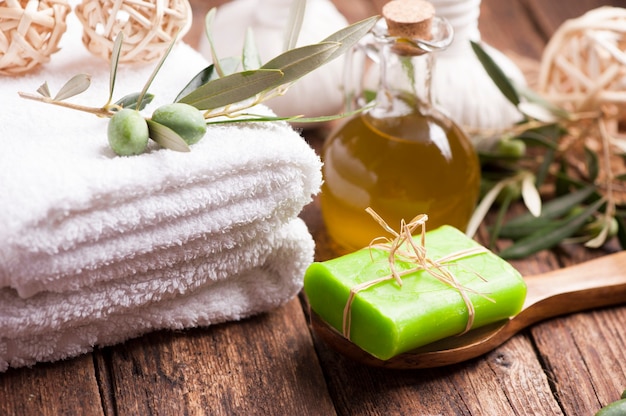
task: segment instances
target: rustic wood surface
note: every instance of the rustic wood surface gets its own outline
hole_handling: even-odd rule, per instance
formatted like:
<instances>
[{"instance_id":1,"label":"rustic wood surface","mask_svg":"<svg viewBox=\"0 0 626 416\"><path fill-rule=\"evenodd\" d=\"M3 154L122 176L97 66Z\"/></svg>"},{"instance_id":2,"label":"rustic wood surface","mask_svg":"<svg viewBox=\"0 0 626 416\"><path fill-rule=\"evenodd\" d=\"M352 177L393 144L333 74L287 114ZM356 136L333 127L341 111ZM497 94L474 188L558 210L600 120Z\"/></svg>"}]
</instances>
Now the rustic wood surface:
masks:
<instances>
[{"instance_id":1,"label":"rustic wood surface","mask_svg":"<svg viewBox=\"0 0 626 416\"><path fill-rule=\"evenodd\" d=\"M245 321L180 332L156 332L114 347L97 349L92 353L62 362L38 364L32 368L12 369L0 375L0 415L46 415L73 414L96 415L181 415L185 414L252 415L592 415L602 406L617 399L626 386L626 306L622 306L575 314L537 324L481 358L443 368L409 371L387 370L365 367L340 356L310 333L302 300L297 298L277 310ZM603 4L626 7L626 0L558 0L549 2L538 0L482 0L480 26L484 40L518 60L536 62L550 36L563 21ZM536 274L606 254L611 248L592 251L568 247L512 262L523 274ZM317 243L316 259L323 260L335 255L324 228L316 200L301 213ZM383 0L334 0L337 7L352 21L379 13ZM202 32L201 25L205 11L225 1L193 0L195 25L186 40L194 46ZM312 146L319 149L327 132L324 128L303 133Z\"/></svg>"}]
</instances>

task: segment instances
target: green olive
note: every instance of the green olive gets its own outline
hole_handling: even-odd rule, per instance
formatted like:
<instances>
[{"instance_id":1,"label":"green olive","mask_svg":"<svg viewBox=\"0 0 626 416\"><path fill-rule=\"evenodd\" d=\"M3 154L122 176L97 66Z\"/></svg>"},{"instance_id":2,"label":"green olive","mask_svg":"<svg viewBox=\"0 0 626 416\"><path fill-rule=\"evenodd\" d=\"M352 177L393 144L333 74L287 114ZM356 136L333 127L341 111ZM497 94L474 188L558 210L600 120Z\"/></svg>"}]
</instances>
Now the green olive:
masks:
<instances>
[{"instance_id":1,"label":"green olive","mask_svg":"<svg viewBox=\"0 0 626 416\"><path fill-rule=\"evenodd\" d=\"M499 141L497 145L497 154L503 157L515 159L518 159L524 156L526 152L526 144L522 140L508 137Z\"/></svg>"},{"instance_id":2,"label":"green olive","mask_svg":"<svg viewBox=\"0 0 626 416\"><path fill-rule=\"evenodd\" d=\"M138 111L130 109L122 109L113 115L110 120L108 126L108 140L111 148L117 155L124 156L140 154L145 151L149 137L149 132L147 122Z\"/></svg>"},{"instance_id":3,"label":"green olive","mask_svg":"<svg viewBox=\"0 0 626 416\"><path fill-rule=\"evenodd\" d=\"M200 110L190 105L182 103L174 103L161 106L155 110L152 116L152 121L164 125L172 130L182 137L187 144L193 144L199 141L206 134L206 122Z\"/></svg>"}]
</instances>

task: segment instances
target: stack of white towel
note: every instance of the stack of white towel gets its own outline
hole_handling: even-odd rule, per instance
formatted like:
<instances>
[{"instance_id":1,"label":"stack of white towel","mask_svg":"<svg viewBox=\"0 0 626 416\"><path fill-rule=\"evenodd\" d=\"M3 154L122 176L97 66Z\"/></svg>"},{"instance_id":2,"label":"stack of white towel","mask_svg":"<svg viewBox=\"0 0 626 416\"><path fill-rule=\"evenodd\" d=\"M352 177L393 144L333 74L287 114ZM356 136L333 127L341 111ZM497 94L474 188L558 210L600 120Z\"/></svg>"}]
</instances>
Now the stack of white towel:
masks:
<instances>
[{"instance_id":1,"label":"stack of white towel","mask_svg":"<svg viewBox=\"0 0 626 416\"><path fill-rule=\"evenodd\" d=\"M92 74L92 88L68 101L101 107L108 98L108 62L92 57L83 47L72 15L59 52L39 71L17 78L0 78L0 114L4 114L0 129L0 337L0 370L74 356L98 346L114 344L156 329L177 329L236 320L272 309L292 299L301 288L304 271L313 258L314 242L298 214L318 191L321 181L319 157L287 123L264 123L210 127L205 137L188 154L155 148L140 157L116 157L108 147L106 135L107 120L89 114L19 98L18 91L33 92L46 80L53 94L67 79L79 72ZM204 59L186 44L178 44L150 88L157 98L145 109L146 116L160 104L171 102L192 76L207 65ZM114 98L140 91L154 67L120 67Z\"/></svg>"}]
</instances>

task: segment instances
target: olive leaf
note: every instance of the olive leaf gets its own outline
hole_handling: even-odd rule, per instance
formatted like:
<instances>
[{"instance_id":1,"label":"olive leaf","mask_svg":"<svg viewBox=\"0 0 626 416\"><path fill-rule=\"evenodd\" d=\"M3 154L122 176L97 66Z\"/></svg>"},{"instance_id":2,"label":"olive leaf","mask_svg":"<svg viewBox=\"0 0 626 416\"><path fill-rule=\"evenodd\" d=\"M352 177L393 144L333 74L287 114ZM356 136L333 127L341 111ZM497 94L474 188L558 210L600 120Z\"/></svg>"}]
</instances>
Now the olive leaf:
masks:
<instances>
[{"instance_id":1,"label":"olive leaf","mask_svg":"<svg viewBox=\"0 0 626 416\"><path fill-rule=\"evenodd\" d=\"M179 30L172 39L163 55L153 70L150 76L146 82L137 100L137 106L142 109L142 101L154 79L165 62L167 58L171 52L177 40L180 30Z\"/></svg>"},{"instance_id":2,"label":"olive leaf","mask_svg":"<svg viewBox=\"0 0 626 416\"><path fill-rule=\"evenodd\" d=\"M524 97L529 103L533 103L541 107L545 110L551 113L555 118L560 119L567 120L571 120L572 116L568 111L554 104L535 92L531 89L524 85L515 84L515 88L520 97Z\"/></svg>"},{"instance_id":3,"label":"olive leaf","mask_svg":"<svg viewBox=\"0 0 626 416\"><path fill-rule=\"evenodd\" d=\"M354 46L361 38L367 34L380 18L379 16L373 16L355 23L337 31L326 38L321 42L337 42L341 44L341 47L335 51L335 54L330 57L329 60L335 59L346 52Z\"/></svg>"},{"instance_id":4,"label":"olive leaf","mask_svg":"<svg viewBox=\"0 0 626 416\"><path fill-rule=\"evenodd\" d=\"M215 17L217 11L215 7L211 8L205 16L204 26L205 30L205 35L208 42L209 47L209 51L211 55L211 59L215 66L215 69L219 77L225 76L220 64L220 59L218 58L212 33L213 29L213 24Z\"/></svg>"},{"instance_id":5,"label":"olive leaf","mask_svg":"<svg viewBox=\"0 0 626 416\"><path fill-rule=\"evenodd\" d=\"M140 103L139 98L142 93L136 93L132 93L125 96L118 100L114 105L124 108L140 110L144 109L154 98L154 94L145 93Z\"/></svg>"},{"instance_id":6,"label":"olive leaf","mask_svg":"<svg viewBox=\"0 0 626 416\"><path fill-rule=\"evenodd\" d=\"M513 105L518 106L520 103L520 98L516 89L510 80L506 75L479 43L472 41L471 42L472 49L490 77L502 93Z\"/></svg>"},{"instance_id":7,"label":"olive leaf","mask_svg":"<svg viewBox=\"0 0 626 416\"><path fill-rule=\"evenodd\" d=\"M534 181L534 175L526 175L522 180L522 187L521 191L523 200L530 213L536 217L540 215L542 206L541 198L539 192L536 187Z\"/></svg>"},{"instance_id":8,"label":"olive leaf","mask_svg":"<svg viewBox=\"0 0 626 416\"><path fill-rule=\"evenodd\" d=\"M79 94L83 92L88 89L91 83L91 76L86 74L78 74L74 76L64 84L54 98L55 101L61 101Z\"/></svg>"},{"instance_id":9,"label":"olive leaf","mask_svg":"<svg viewBox=\"0 0 626 416\"><path fill-rule=\"evenodd\" d=\"M585 246L591 248L599 248L605 243L609 233L612 221L612 217L607 215L601 215L601 224L602 226L600 232L593 238L585 243Z\"/></svg>"},{"instance_id":10,"label":"olive leaf","mask_svg":"<svg viewBox=\"0 0 626 416\"><path fill-rule=\"evenodd\" d=\"M290 116L272 116L243 113L238 114L236 118L219 118L221 119L207 121L207 124L225 124L245 122L286 121L294 124L301 123L311 123L332 121L349 117L362 112L372 107L370 106L365 106L356 110L335 115L311 117L304 117L300 115Z\"/></svg>"},{"instance_id":11,"label":"olive leaf","mask_svg":"<svg viewBox=\"0 0 626 416\"><path fill-rule=\"evenodd\" d=\"M552 123L539 127L525 130L517 135L516 137L530 144L541 146L546 148L557 149L558 147L558 140L565 132L558 123Z\"/></svg>"},{"instance_id":12,"label":"olive leaf","mask_svg":"<svg viewBox=\"0 0 626 416\"><path fill-rule=\"evenodd\" d=\"M475 209L466 229L466 235L473 237L482 222L498 197L507 186L517 183L521 181L522 196L527 207L532 215L536 216L540 215L542 203L538 192L533 181L533 175L526 171L522 171L513 176L506 177L493 185L485 194ZM498 217L492 231L492 237L493 243L500 234L500 228L505 212L512 201L512 197L511 193L503 193L504 200L501 203Z\"/></svg>"},{"instance_id":13,"label":"olive leaf","mask_svg":"<svg viewBox=\"0 0 626 416\"><path fill-rule=\"evenodd\" d=\"M179 102L181 98L189 94L203 85L215 79L219 78L215 64L210 64L193 77L189 82L179 93L173 102ZM232 58L225 58L220 61L220 65L223 71L230 74L235 72L240 63L239 59L231 57Z\"/></svg>"},{"instance_id":14,"label":"olive leaf","mask_svg":"<svg viewBox=\"0 0 626 416\"><path fill-rule=\"evenodd\" d=\"M504 198L500 206L496 220L492 228L491 235L489 243L489 247L493 249L495 245L500 233L500 229L504 221L505 216L514 198L513 194L509 192L510 193L505 193Z\"/></svg>"},{"instance_id":15,"label":"olive leaf","mask_svg":"<svg viewBox=\"0 0 626 416\"><path fill-rule=\"evenodd\" d=\"M586 146L585 145L584 150L585 156L588 173L588 179L592 182L596 180L599 174L599 159L597 154Z\"/></svg>"},{"instance_id":16,"label":"olive leaf","mask_svg":"<svg viewBox=\"0 0 626 416\"><path fill-rule=\"evenodd\" d=\"M279 85L283 75L280 70L256 70L254 71L245 71L236 73L220 78L216 79L201 86L179 99L178 101L184 103L194 106L201 110L205 110L217 108L248 99L253 96L276 85Z\"/></svg>"},{"instance_id":17,"label":"olive leaf","mask_svg":"<svg viewBox=\"0 0 626 416\"><path fill-rule=\"evenodd\" d=\"M466 235L469 237L473 237L486 216L497 197L504 188L506 186L512 181L509 177L495 184L482 198L471 217L466 229Z\"/></svg>"},{"instance_id":18,"label":"olive leaf","mask_svg":"<svg viewBox=\"0 0 626 416\"><path fill-rule=\"evenodd\" d=\"M554 221L550 224L519 240L514 244L500 251L499 254L503 259L518 259L526 257L542 250L551 248L558 244L578 231L584 224L606 201L604 199L600 199L580 213L568 219L561 221Z\"/></svg>"},{"instance_id":19,"label":"olive leaf","mask_svg":"<svg viewBox=\"0 0 626 416\"><path fill-rule=\"evenodd\" d=\"M518 135L517 138L525 142L547 148L543 158L536 172L536 184L539 186L544 183L550 172L550 168L555 160L558 148L558 140L561 136L563 132L562 128L558 124L554 123L527 130Z\"/></svg>"},{"instance_id":20,"label":"olive leaf","mask_svg":"<svg viewBox=\"0 0 626 416\"><path fill-rule=\"evenodd\" d=\"M45 82L41 85L40 85L36 91L41 95L47 98L51 98L51 95L48 83L46 82Z\"/></svg>"},{"instance_id":21,"label":"olive leaf","mask_svg":"<svg viewBox=\"0 0 626 416\"><path fill-rule=\"evenodd\" d=\"M537 230L543 228L556 220L564 216L570 212L572 208L582 203L595 194L597 188L592 185L580 189L574 192L568 193L561 197L555 198L543 204L541 212L537 217L528 212L517 216L509 220L500 229L498 234L502 238L518 239L533 233Z\"/></svg>"},{"instance_id":22,"label":"olive leaf","mask_svg":"<svg viewBox=\"0 0 626 416\"><path fill-rule=\"evenodd\" d=\"M214 124L214 125L221 124L243 123L258 122L271 122L282 121L293 122L299 119L302 116L270 116L258 114L241 113L236 116L232 118L226 117L214 120L207 120L207 125Z\"/></svg>"},{"instance_id":23,"label":"olive leaf","mask_svg":"<svg viewBox=\"0 0 626 416\"><path fill-rule=\"evenodd\" d=\"M283 51L287 51L296 47L299 35L304 18L306 7L306 0L293 0L290 9L290 11L285 31L283 47Z\"/></svg>"},{"instance_id":24,"label":"olive leaf","mask_svg":"<svg viewBox=\"0 0 626 416\"><path fill-rule=\"evenodd\" d=\"M618 228L617 237L621 247L626 247L626 224L623 218L616 215L616 219L618 223Z\"/></svg>"},{"instance_id":25,"label":"olive leaf","mask_svg":"<svg viewBox=\"0 0 626 416\"><path fill-rule=\"evenodd\" d=\"M341 44L337 42L330 42L326 41L318 44L310 45L290 50L281 54L264 64L260 69L273 69L280 70L283 74L283 80L281 84L292 82L322 65L330 60L336 50L340 49Z\"/></svg>"},{"instance_id":26,"label":"olive leaf","mask_svg":"<svg viewBox=\"0 0 626 416\"><path fill-rule=\"evenodd\" d=\"M181 136L168 127L156 122L152 120L147 120L149 131L149 137L161 146L168 149L181 152L189 152L190 148Z\"/></svg>"},{"instance_id":27,"label":"olive leaf","mask_svg":"<svg viewBox=\"0 0 626 416\"><path fill-rule=\"evenodd\" d=\"M262 64L260 56L254 39L254 35L252 29L248 28L246 34L241 62L244 70L251 70L258 69Z\"/></svg>"},{"instance_id":28,"label":"olive leaf","mask_svg":"<svg viewBox=\"0 0 626 416\"><path fill-rule=\"evenodd\" d=\"M550 172L550 168L554 162L556 157L557 150L553 148L549 148L544 154L543 160L539 166L536 172L536 180L537 186L541 186L545 182L548 177Z\"/></svg>"},{"instance_id":29,"label":"olive leaf","mask_svg":"<svg viewBox=\"0 0 626 416\"><path fill-rule=\"evenodd\" d=\"M123 40L123 32L120 31L115 38L112 50L110 64L109 89L109 97L107 103L111 101L113 96L117 73Z\"/></svg>"},{"instance_id":30,"label":"olive leaf","mask_svg":"<svg viewBox=\"0 0 626 416\"><path fill-rule=\"evenodd\" d=\"M517 107L519 111L527 117L531 119L537 120L546 123L554 123L559 121L559 117L555 115L552 111L539 104L531 102L520 102Z\"/></svg>"},{"instance_id":31,"label":"olive leaf","mask_svg":"<svg viewBox=\"0 0 626 416\"><path fill-rule=\"evenodd\" d=\"M201 110L208 110L222 107L249 99L260 93L273 89L298 78L313 70L324 61L338 48L337 44L324 43L306 46L288 51L268 63L257 70L240 72L225 76L205 84L179 100L181 102L192 105ZM285 64L281 68L280 64Z\"/></svg>"}]
</instances>

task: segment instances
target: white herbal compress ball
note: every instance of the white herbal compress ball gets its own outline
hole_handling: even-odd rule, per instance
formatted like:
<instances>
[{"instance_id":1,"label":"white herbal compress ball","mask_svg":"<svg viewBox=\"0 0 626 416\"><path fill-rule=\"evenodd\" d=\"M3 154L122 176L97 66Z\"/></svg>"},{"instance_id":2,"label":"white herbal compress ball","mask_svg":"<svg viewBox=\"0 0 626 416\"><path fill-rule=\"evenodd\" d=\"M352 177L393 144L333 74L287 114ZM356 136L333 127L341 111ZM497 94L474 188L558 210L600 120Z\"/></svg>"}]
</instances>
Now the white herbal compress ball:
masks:
<instances>
[{"instance_id":1,"label":"white herbal compress ball","mask_svg":"<svg viewBox=\"0 0 626 416\"><path fill-rule=\"evenodd\" d=\"M241 55L247 28L252 29L261 60L264 63L283 52L284 34L289 15L292 0L235 0L218 7L212 30L213 41L218 57L223 58ZM278 116L304 115L308 117L331 115L340 112L343 104L343 94L341 86L343 75L343 60L338 58L306 75L291 86L285 95L265 102ZM348 22L329 0L308 0L305 14L297 45L301 46L318 43L331 34L347 26ZM206 58L212 60L207 39L203 37L200 42L199 49Z\"/></svg>"},{"instance_id":2,"label":"white herbal compress ball","mask_svg":"<svg viewBox=\"0 0 626 416\"><path fill-rule=\"evenodd\" d=\"M430 0L435 7L436 14L447 19L454 28L454 41L448 49L436 54L436 64L431 88L433 100L446 110L455 121L469 130L498 130L505 129L521 119L522 115L502 94L488 75L471 47L470 41L481 42L481 36L478 25L481 0ZM525 84L525 77L517 66L506 56L496 49L482 42L484 48L508 77L518 83Z\"/></svg>"}]
</instances>

